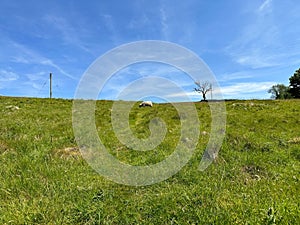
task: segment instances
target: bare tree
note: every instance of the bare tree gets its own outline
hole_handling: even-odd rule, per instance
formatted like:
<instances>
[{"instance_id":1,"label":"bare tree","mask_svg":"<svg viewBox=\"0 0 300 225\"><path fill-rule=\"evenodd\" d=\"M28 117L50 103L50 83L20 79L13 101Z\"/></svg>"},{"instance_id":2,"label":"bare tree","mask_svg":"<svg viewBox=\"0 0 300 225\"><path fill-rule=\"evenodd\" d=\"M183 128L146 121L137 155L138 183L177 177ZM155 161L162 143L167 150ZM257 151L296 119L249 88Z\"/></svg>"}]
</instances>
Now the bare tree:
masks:
<instances>
[{"instance_id":1,"label":"bare tree","mask_svg":"<svg viewBox=\"0 0 300 225\"><path fill-rule=\"evenodd\" d=\"M197 86L197 88L194 88L195 91L202 94L203 98L203 101L207 101L206 99L206 95L208 91L211 91L212 87L211 83L207 82L209 81L204 82L200 83L202 82L196 81L195 83Z\"/></svg>"}]
</instances>

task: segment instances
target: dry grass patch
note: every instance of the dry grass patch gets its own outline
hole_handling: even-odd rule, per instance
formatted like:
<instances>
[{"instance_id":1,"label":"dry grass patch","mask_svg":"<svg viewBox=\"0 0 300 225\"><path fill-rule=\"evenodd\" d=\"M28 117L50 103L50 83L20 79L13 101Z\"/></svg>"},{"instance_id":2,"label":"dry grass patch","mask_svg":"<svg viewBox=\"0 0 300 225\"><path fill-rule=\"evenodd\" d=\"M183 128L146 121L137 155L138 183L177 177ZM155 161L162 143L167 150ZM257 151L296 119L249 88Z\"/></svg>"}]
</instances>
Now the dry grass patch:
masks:
<instances>
[{"instance_id":1,"label":"dry grass patch","mask_svg":"<svg viewBox=\"0 0 300 225\"><path fill-rule=\"evenodd\" d=\"M78 147L77 146L75 147L67 147L63 149L59 149L54 152L54 155L60 158L65 159L78 159L82 157L80 151Z\"/></svg>"},{"instance_id":2,"label":"dry grass patch","mask_svg":"<svg viewBox=\"0 0 300 225\"><path fill-rule=\"evenodd\" d=\"M291 139L287 142L289 143L294 144L300 144L300 137L295 137Z\"/></svg>"}]
</instances>

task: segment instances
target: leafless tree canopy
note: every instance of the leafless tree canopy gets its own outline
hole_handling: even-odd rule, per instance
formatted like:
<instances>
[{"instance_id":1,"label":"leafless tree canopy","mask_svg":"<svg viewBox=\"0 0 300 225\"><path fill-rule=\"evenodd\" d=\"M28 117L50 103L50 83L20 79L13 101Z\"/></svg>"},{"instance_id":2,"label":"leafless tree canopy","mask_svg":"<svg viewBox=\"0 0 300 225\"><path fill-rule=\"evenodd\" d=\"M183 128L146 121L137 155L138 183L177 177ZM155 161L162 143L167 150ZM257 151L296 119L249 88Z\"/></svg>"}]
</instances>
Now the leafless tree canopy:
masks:
<instances>
[{"instance_id":1,"label":"leafless tree canopy","mask_svg":"<svg viewBox=\"0 0 300 225\"><path fill-rule=\"evenodd\" d=\"M211 83L210 83L206 81L207 82L202 82L202 83L198 81L197 81L194 83L198 86L195 88L194 89L195 91L202 94L204 102L205 100L206 102L206 93L211 90L211 85L212 87Z\"/></svg>"}]
</instances>

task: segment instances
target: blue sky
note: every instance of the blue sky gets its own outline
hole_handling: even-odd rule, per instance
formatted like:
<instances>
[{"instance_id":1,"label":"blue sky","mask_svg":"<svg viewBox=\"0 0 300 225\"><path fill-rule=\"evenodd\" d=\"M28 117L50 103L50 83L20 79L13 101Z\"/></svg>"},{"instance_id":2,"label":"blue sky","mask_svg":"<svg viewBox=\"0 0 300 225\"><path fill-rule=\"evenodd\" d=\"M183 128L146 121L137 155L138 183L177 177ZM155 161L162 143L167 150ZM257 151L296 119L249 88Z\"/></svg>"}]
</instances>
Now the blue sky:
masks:
<instances>
[{"instance_id":1,"label":"blue sky","mask_svg":"<svg viewBox=\"0 0 300 225\"><path fill-rule=\"evenodd\" d=\"M244 0L188 0L184 1L174 0L126 0L122 1L112 0L83 1L75 0L62 1L58 0L47 1L29 0L1 0L0 7L0 95L13 96L47 97L49 93L49 73L53 72L53 97L60 98L73 98L80 79L89 66L100 56L119 45L142 40L160 40L175 43L189 49L198 55L208 66L214 74L221 87L224 98L238 98L242 99L261 98L269 98L267 91L273 84L280 83L288 84L288 79L300 65L300 5L298 0ZM112 76L99 97L107 99L116 99L119 91L129 85L134 79L146 75L163 76L182 84L183 88L192 100L198 100L202 98L193 91L193 81L175 69L168 66L148 63L142 63L138 65L128 66Z\"/></svg>"}]
</instances>

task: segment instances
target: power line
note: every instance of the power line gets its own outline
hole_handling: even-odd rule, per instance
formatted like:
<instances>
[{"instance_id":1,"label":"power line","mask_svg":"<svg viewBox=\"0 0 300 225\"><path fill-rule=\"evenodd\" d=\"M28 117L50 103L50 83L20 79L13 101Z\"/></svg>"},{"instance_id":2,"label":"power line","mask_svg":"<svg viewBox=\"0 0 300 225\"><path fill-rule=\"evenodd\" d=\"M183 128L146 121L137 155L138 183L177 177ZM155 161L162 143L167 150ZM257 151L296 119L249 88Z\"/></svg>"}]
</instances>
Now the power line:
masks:
<instances>
[{"instance_id":1,"label":"power line","mask_svg":"<svg viewBox=\"0 0 300 225\"><path fill-rule=\"evenodd\" d=\"M48 81L48 79L46 80L45 81L42 86L38 91L37 94L37 98L41 93L42 89L44 88Z\"/></svg>"}]
</instances>

